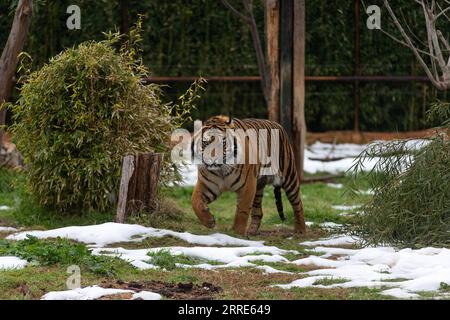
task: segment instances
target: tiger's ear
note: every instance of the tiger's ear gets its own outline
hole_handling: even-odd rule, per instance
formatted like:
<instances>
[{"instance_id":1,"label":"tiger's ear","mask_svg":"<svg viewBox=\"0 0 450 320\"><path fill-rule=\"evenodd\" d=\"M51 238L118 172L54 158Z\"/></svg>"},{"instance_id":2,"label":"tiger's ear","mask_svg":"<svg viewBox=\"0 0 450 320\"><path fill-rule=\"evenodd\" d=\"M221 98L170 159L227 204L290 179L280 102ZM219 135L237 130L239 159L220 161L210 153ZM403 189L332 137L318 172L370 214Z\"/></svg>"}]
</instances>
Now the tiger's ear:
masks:
<instances>
[{"instance_id":1,"label":"tiger's ear","mask_svg":"<svg viewBox=\"0 0 450 320\"><path fill-rule=\"evenodd\" d=\"M228 117L228 120L226 122L227 125L230 125L233 121L232 117L231 116L230 114Z\"/></svg>"}]
</instances>

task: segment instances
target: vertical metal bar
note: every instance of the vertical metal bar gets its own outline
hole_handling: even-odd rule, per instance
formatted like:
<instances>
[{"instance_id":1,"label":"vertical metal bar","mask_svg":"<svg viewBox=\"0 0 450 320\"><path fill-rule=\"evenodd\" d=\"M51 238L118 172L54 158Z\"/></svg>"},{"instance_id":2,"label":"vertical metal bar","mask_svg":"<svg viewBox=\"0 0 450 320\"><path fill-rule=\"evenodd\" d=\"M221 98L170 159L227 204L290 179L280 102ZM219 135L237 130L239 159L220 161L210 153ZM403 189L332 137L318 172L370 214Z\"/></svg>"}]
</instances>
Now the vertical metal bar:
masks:
<instances>
[{"instance_id":1,"label":"vertical metal bar","mask_svg":"<svg viewBox=\"0 0 450 320\"><path fill-rule=\"evenodd\" d=\"M292 132L293 94L293 18L293 0L281 0L280 17L280 121L283 126L291 138L293 136Z\"/></svg>"},{"instance_id":2,"label":"vertical metal bar","mask_svg":"<svg viewBox=\"0 0 450 320\"><path fill-rule=\"evenodd\" d=\"M354 0L354 76L360 76L361 72L361 62L360 39L361 25L360 4L360 0ZM355 80L353 85L354 107L354 131L359 133L360 127L360 80Z\"/></svg>"}]
</instances>

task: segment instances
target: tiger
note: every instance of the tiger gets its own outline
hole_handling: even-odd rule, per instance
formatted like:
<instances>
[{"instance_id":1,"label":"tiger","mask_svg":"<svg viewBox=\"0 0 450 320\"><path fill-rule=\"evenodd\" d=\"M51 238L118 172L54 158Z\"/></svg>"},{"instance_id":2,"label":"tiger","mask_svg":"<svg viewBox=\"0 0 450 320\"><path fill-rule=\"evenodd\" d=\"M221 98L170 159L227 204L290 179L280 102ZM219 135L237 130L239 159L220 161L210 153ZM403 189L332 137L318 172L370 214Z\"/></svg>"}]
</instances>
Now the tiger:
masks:
<instances>
[{"instance_id":1,"label":"tiger","mask_svg":"<svg viewBox=\"0 0 450 320\"><path fill-rule=\"evenodd\" d=\"M6 142L2 146L0 143L0 168L19 169L23 168L24 164L23 162L23 158L20 152L19 152L14 144Z\"/></svg>"},{"instance_id":2,"label":"tiger","mask_svg":"<svg viewBox=\"0 0 450 320\"><path fill-rule=\"evenodd\" d=\"M300 182L295 163L293 150L287 133L281 125L272 121L260 119L238 119L222 115L209 118L195 134L192 144L192 150L198 157L202 156L201 161L197 169L197 181L192 194L192 208L201 223L208 228L214 228L216 223L214 217L211 213L208 205L215 200L224 192L229 191L237 193L237 202L233 226L234 232L242 236L253 236L258 234L263 215L262 206L262 201L265 185L273 184L277 210L282 221L285 220L281 195L282 188L285 192L294 212L294 229L296 233L306 233L303 205L300 194ZM262 171L267 165L258 158L255 164L249 161L249 154L256 151L248 144L249 139L245 135L250 129L257 131L265 129L268 134L266 139L258 137L258 142L262 139L261 148L268 150L272 147L272 138L278 146L278 169L271 173L262 175ZM234 136L234 148L225 148L231 140L226 134L228 129L244 132L244 138L239 142L244 144L245 159L244 163L233 164L225 163L231 152L236 155L237 140ZM205 149L216 139L206 134L211 131L219 134L218 143L223 143L223 161L211 161L204 157ZM247 227L249 216L251 216L251 224ZM277 132L278 138L271 132Z\"/></svg>"}]
</instances>

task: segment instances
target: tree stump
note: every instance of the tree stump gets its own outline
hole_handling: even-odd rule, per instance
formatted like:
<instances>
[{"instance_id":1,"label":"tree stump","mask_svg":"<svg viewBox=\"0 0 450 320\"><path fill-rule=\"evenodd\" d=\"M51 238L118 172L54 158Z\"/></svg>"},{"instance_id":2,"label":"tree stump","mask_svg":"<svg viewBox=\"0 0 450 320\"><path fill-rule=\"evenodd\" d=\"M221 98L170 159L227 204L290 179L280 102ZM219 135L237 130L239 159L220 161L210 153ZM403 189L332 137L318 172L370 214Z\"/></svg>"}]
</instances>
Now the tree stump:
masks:
<instances>
[{"instance_id":1,"label":"tree stump","mask_svg":"<svg viewBox=\"0 0 450 320\"><path fill-rule=\"evenodd\" d=\"M141 211L151 212L159 209L159 205L157 199L157 189L163 158L163 154L153 153L141 153L143 154L128 155L123 158L122 173L116 219L117 223L124 223L127 217Z\"/></svg>"}]
</instances>

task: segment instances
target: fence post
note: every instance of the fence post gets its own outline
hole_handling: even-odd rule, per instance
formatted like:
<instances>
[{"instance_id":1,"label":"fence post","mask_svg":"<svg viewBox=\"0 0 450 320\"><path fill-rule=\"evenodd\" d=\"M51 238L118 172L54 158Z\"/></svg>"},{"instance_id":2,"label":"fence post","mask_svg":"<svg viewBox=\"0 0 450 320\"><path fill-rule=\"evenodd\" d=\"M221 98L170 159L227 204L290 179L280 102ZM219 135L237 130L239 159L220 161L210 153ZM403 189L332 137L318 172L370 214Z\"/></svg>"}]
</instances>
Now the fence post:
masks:
<instances>
[{"instance_id":1,"label":"fence post","mask_svg":"<svg viewBox=\"0 0 450 320\"><path fill-rule=\"evenodd\" d=\"M292 129L293 121L292 117L293 109L293 0L282 0L280 7L280 122L288 133L292 142Z\"/></svg>"},{"instance_id":2,"label":"fence post","mask_svg":"<svg viewBox=\"0 0 450 320\"><path fill-rule=\"evenodd\" d=\"M280 67L279 63L280 49L280 0L266 0L266 30L267 56L270 78L270 83L268 104L268 117L270 121L280 122Z\"/></svg>"},{"instance_id":3,"label":"fence post","mask_svg":"<svg viewBox=\"0 0 450 320\"><path fill-rule=\"evenodd\" d=\"M296 168L301 182L304 177L304 152L306 145L306 138L307 130L305 116L305 30L305 18L306 14L305 9L305 0L295 0L294 3L293 50L293 146L296 159Z\"/></svg>"}]
</instances>

